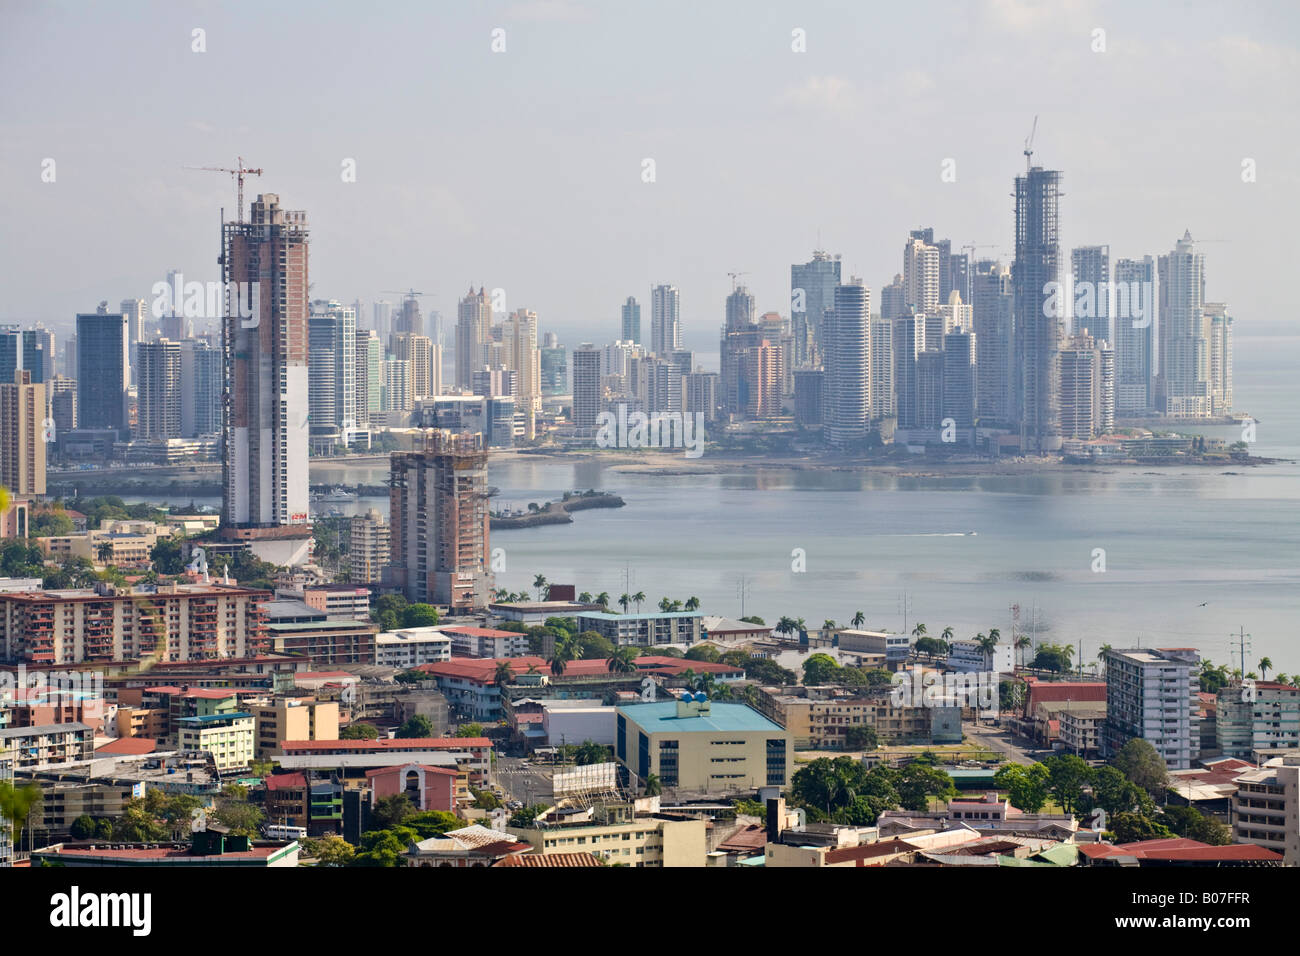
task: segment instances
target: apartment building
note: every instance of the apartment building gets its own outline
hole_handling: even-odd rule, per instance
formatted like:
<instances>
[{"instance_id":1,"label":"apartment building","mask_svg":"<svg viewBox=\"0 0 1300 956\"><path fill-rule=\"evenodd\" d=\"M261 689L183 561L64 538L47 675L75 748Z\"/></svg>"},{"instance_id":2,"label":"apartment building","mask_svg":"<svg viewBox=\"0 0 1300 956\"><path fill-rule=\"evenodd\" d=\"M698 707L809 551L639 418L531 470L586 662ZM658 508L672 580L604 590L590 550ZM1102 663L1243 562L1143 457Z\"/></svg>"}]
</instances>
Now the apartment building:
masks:
<instances>
[{"instance_id":1,"label":"apartment building","mask_svg":"<svg viewBox=\"0 0 1300 956\"><path fill-rule=\"evenodd\" d=\"M893 745L961 743L960 707L895 706L887 691L878 696L852 695L840 688L822 687L764 687L756 700L759 711L789 732L796 749L849 749L848 731L856 727L869 727L875 731L881 744Z\"/></svg>"},{"instance_id":2,"label":"apartment building","mask_svg":"<svg viewBox=\"0 0 1300 956\"><path fill-rule=\"evenodd\" d=\"M1130 739L1141 738L1152 744L1170 769L1189 769L1194 753L1199 752L1199 737L1197 696L1199 655L1195 649L1176 648L1172 649L1150 649L1108 650L1105 655L1107 694L1107 715L1102 746L1107 757L1113 755Z\"/></svg>"},{"instance_id":3,"label":"apartment building","mask_svg":"<svg viewBox=\"0 0 1300 956\"><path fill-rule=\"evenodd\" d=\"M453 638L437 626L417 628L410 628L392 632L382 632L375 636L375 665L407 670L423 665L450 661L452 656Z\"/></svg>"},{"instance_id":4,"label":"apartment building","mask_svg":"<svg viewBox=\"0 0 1300 956\"><path fill-rule=\"evenodd\" d=\"M693 644L701 640L702 613L694 611L622 614L592 611L584 611L577 615L578 631L595 631L619 646L653 647L674 644Z\"/></svg>"},{"instance_id":5,"label":"apartment building","mask_svg":"<svg viewBox=\"0 0 1300 956\"><path fill-rule=\"evenodd\" d=\"M18 773L28 772L59 764L89 760L93 753L93 729L84 723L66 723L37 726L0 729L0 751L9 750L12 754L12 770Z\"/></svg>"},{"instance_id":6,"label":"apartment building","mask_svg":"<svg viewBox=\"0 0 1300 956\"><path fill-rule=\"evenodd\" d=\"M325 701L309 698L257 699L246 701L245 708L252 715L255 725L255 755L259 760L279 755L281 743L286 740L316 741L321 740L337 740L339 732L339 705L337 701Z\"/></svg>"},{"instance_id":7,"label":"apartment building","mask_svg":"<svg viewBox=\"0 0 1300 956\"><path fill-rule=\"evenodd\" d=\"M1300 748L1300 688L1269 681L1255 681L1248 684L1234 682L1219 690L1216 703L1216 737L1218 750L1225 756L1249 759L1255 750Z\"/></svg>"},{"instance_id":8,"label":"apartment building","mask_svg":"<svg viewBox=\"0 0 1300 956\"><path fill-rule=\"evenodd\" d=\"M619 863L634 867L702 867L706 865L707 823L703 820L691 820L652 814L629 813L624 816L615 816L606 823L593 820L540 828L518 828L518 838L531 845L536 853L546 855L564 853L589 852L611 864Z\"/></svg>"},{"instance_id":9,"label":"apartment building","mask_svg":"<svg viewBox=\"0 0 1300 956\"><path fill-rule=\"evenodd\" d=\"M216 713L203 716L185 717L178 722L177 733L179 749L188 752L206 752L212 755L217 770L223 772L251 767L255 754L255 723L251 714L244 712Z\"/></svg>"},{"instance_id":10,"label":"apartment building","mask_svg":"<svg viewBox=\"0 0 1300 956\"><path fill-rule=\"evenodd\" d=\"M1257 770L1247 771L1236 778L1237 790L1232 800L1234 842L1252 843L1282 854L1286 866L1300 866L1300 754L1291 754L1269 759Z\"/></svg>"},{"instance_id":11,"label":"apartment building","mask_svg":"<svg viewBox=\"0 0 1300 956\"><path fill-rule=\"evenodd\" d=\"M48 590L0 593L0 646L6 659L45 666L130 660L153 656L163 661L193 661L227 657L244 657L265 651L267 638L265 615L260 604L269 597L268 592L214 584L167 584L148 589L120 588L102 583L94 589Z\"/></svg>"}]
</instances>

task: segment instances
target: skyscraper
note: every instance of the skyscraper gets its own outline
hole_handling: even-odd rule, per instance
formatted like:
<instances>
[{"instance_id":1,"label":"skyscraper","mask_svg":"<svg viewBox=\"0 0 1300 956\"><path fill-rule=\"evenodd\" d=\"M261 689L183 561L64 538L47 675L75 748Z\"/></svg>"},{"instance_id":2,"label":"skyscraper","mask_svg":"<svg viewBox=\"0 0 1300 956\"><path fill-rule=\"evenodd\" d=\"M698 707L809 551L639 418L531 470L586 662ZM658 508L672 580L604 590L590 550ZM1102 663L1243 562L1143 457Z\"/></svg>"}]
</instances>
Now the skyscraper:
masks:
<instances>
[{"instance_id":1,"label":"skyscraper","mask_svg":"<svg viewBox=\"0 0 1300 956\"><path fill-rule=\"evenodd\" d=\"M1013 290L1010 271L1005 264L991 260L978 261L971 276L973 325L976 341L977 405L982 423L1009 425L1013 420L1012 371L1014 352Z\"/></svg>"},{"instance_id":2,"label":"skyscraper","mask_svg":"<svg viewBox=\"0 0 1300 956\"><path fill-rule=\"evenodd\" d=\"M898 428L915 428L921 425L918 367L921 355L925 352L926 344L924 317L907 315L895 320L893 338L895 398Z\"/></svg>"},{"instance_id":3,"label":"skyscraper","mask_svg":"<svg viewBox=\"0 0 1300 956\"><path fill-rule=\"evenodd\" d=\"M492 321L492 305L482 286L476 294L471 286L465 297L458 303L458 319L456 332L455 383L457 388L466 389L471 386L472 373L487 364L485 348L489 340Z\"/></svg>"},{"instance_id":4,"label":"skyscraper","mask_svg":"<svg viewBox=\"0 0 1300 956\"><path fill-rule=\"evenodd\" d=\"M1060 449L1059 357L1063 320L1052 308L1049 298L1063 277L1059 238L1059 202L1062 172L1033 167L1015 179L1015 261L1012 268L1014 292L1016 354L1014 372L1018 380L1016 411L1020 425L1022 452L1031 453L1055 452Z\"/></svg>"},{"instance_id":5,"label":"skyscraper","mask_svg":"<svg viewBox=\"0 0 1300 956\"><path fill-rule=\"evenodd\" d=\"M536 312L519 308L509 315L503 323L503 340L506 367L517 372L516 411L523 414L525 439L531 441L536 438L536 416L541 412L541 375L537 333L538 317Z\"/></svg>"},{"instance_id":6,"label":"skyscraper","mask_svg":"<svg viewBox=\"0 0 1300 956\"><path fill-rule=\"evenodd\" d=\"M567 350L560 345L554 333L547 333L545 339L546 345L540 349L539 364L540 368L542 395L548 397L568 394Z\"/></svg>"},{"instance_id":7,"label":"skyscraper","mask_svg":"<svg viewBox=\"0 0 1300 956\"><path fill-rule=\"evenodd\" d=\"M421 336L425 334L424 322L417 295L408 295L403 301L397 312L393 315L393 334L406 333Z\"/></svg>"},{"instance_id":8,"label":"skyscraper","mask_svg":"<svg viewBox=\"0 0 1300 956\"><path fill-rule=\"evenodd\" d=\"M356 314L354 306L345 306L335 300L316 300L311 303L308 324L310 351L309 366L310 434L313 445L328 449L333 445L350 443L357 424L356 391Z\"/></svg>"},{"instance_id":9,"label":"skyscraper","mask_svg":"<svg viewBox=\"0 0 1300 956\"><path fill-rule=\"evenodd\" d=\"M914 234L908 240L905 246L903 279L904 293L904 305L919 313L929 314L937 310L940 303L940 269L939 250Z\"/></svg>"},{"instance_id":10,"label":"skyscraper","mask_svg":"<svg viewBox=\"0 0 1300 956\"><path fill-rule=\"evenodd\" d=\"M23 331L22 335L23 345L23 368L31 372L33 384L50 382L54 376L55 344L54 333L38 324L35 328Z\"/></svg>"},{"instance_id":11,"label":"skyscraper","mask_svg":"<svg viewBox=\"0 0 1300 956\"><path fill-rule=\"evenodd\" d=\"M795 367L804 367L818 363L822 358L823 326L826 312L834 307L835 290L840 286L841 264L839 256L833 256L822 250L815 250L810 262L791 265L791 317L794 342L793 356Z\"/></svg>"},{"instance_id":12,"label":"skyscraper","mask_svg":"<svg viewBox=\"0 0 1300 956\"><path fill-rule=\"evenodd\" d=\"M181 344L181 437L194 437L220 434L222 425L222 395L223 375L221 350L200 341L190 341Z\"/></svg>"},{"instance_id":13,"label":"skyscraper","mask_svg":"<svg viewBox=\"0 0 1300 956\"><path fill-rule=\"evenodd\" d=\"M897 417L894 378L895 363L893 345L894 321L877 318L871 321L870 344L871 393L870 398L871 415L873 420Z\"/></svg>"},{"instance_id":14,"label":"skyscraper","mask_svg":"<svg viewBox=\"0 0 1300 956\"><path fill-rule=\"evenodd\" d=\"M454 434L448 431L428 430L421 451L392 453L390 468L390 517L391 561L384 582L400 587L409 601L449 606L454 613L485 608L490 599L492 579L489 561L489 524L486 446L482 434Z\"/></svg>"},{"instance_id":15,"label":"skyscraper","mask_svg":"<svg viewBox=\"0 0 1300 956\"><path fill-rule=\"evenodd\" d=\"M651 335L651 352L663 356L681 347L680 292L676 286L662 284L653 287L651 293L652 320Z\"/></svg>"},{"instance_id":16,"label":"skyscraper","mask_svg":"<svg viewBox=\"0 0 1300 956\"><path fill-rule=\"evenodd\" d=\"M1116 306L1112 318L1114 329L1115 391L1116 414L1121 417L1142 417L1155 412L1156 378L1158 369L1156 299L1156 271L1153 257L1147 256L1141 260L1121 259L1115 263L1114 280Z\"/></svg>"},{"instance_id":17,"label":"skyscraper","mask_svg":"<svg viewBox=\"0 0 1300 956\"><path fill-rule=\"evenodd\" d=\"M977 412L977 379L976 375L977 337L969 331L960 330L949 332L944 339L943 357L943 417L952 419L957 428L973 428Z\"/></svg>"},{"instance_id":18,"label":"skyscraper","mask_svg":"<svg viewBox=\"0 0 1300 956\"><path fill-rule=\"evenodd\" d=\"M1210 321L1205 310L1205 256L1197 251L1189 231L1185 231L1184 237L1177 242L1173 251L1159 260L1160 340L1162 354L1158 379L1163 399L1161 409L1167 415L1181 417L1208 417L1212 411L1210 364Z\"/></svg>"},{"instance_id":19,"label":"skyscraper","mask_svg":"<svg viewBox=\"0 0 1300 956\"><path fill-rule=\"evenodd\" d=\"M0 383L0 486L19 496L44 495L46 491L46 445L43 432L46 404L46 385L32 382L31 371L18 368L8 383Z\"/></svg>"},{"instance_id":20,"label":"skyscraper","mask_svg":"<svg viewBox=\"0 0 1300 956\"><path fill-rule=\"evenodd\" d=\"M1233 406L1233 318L1228 312L1226 304L1206 302L1204 308L1210 324L1210 381L1211 415L1218 417L1231 413Z\"/></svg>"},{"instance_id":21,"label":"skyscraper","mask_svg":"<svg viewBox=\"0 0 1300 956\"><path fill-rule=\"evenodd\" d=\"M620 339L641 344L641 308L634 297L629 296L621 308L621 330Z\"/></svg>"},{"instance_id":22,"label":"skyscraper","mask_svg":"<svg viewBox=\"0 0 1300 956\"><path fill-rule=\"evenodd\" d=\"M1110 270L1109 249L1108 245L1075 247L1071 254L1074 293L1071 297L1071 334L1076 335L1086 332L1099 340L1111 341L1109 301L1110 297Z\"/></svg>"},{"instance_id":23,"label":"skyscraper","mask_svg":"<svg viewBox=\"0 0 1300 956\"><path fill-rule=\"evenodd\" d=\"M357 330L355 338L356 390L356 404L358 425L369 425L373 416L382 411L382 363L384 359L383 344L374 330Z\"/></svg>"},{"instance_id":24,"label":"skyscraper","mask_svg":"<svg viewBox=\"0 0 1300 956\"><path fill-rule=\"evenodd\" d=\"M223 228L223 283L237 283L240 308L228 307L221 329L227 376L224 398L223 523L236 528L263 528L307 524L309 511L308 447L309 409L308 364L308 232L306 212L282 210L277 194L265 193L252 202L250 221L226 222Z\"/></svg>"},{"instance_id":25,"label":"skyscraper","mask_svg":"<svg viewBox=\"0 0 1300 956\"><path fill-rule=\"evenodd\" d=\"M78 314L77 319L78 396L79 428L110 428L118 430L124 441L129 430L128 386L129 382L129 334L127 317L120 313L102 311L94 314Z\"/></svg>"},{"instance_id":26,"label":"skyscraper","mask_svg":"<svg viewBox=\"0 0 1300 956\"><path fill-rule=\"evenodd\" d=\"M410 333L394 332L389 339L389 352L394 359L409 361L411 366L413 398L417 399L433 397L441 393L441 350L435 348L431 340L427 336Z\"/></svg>"},{"instance_id":27,"label":"skyscraper","mask_svg":"<svg viewBox=\"0 0 1300 956\"><path fill-rule=\"evenodd\" d=\"M182 437L182 349L180 343L160 339L154 342L139 342L136 347L137 360L138 402L135 437L143 439L166 439Z\"/></svg>"},{"instance_id":28,"label":"skyscraper","mask_svg":"<svg viewBox=\"0 0 1300 956\"><path fill-rule=\"evenodd\" d=\"M866 439L871 415L870 398L871 392L870 291L859 277L851 277L848 282L837 287L834 300L834 307L825 327L825 440L833 447L844 448Z\"/></svg>"},{"instance_id":29,"label":"skyscraper","mask_svg":"<svg viewBox=\"0 0 1300 956\"><path fill-rule=\"evenodd\" d=\"M573 353L573 408L572 415L576 433L580 436L589 436L594 432L597 418L602 408L601 351L589 343L582 343Z\"/></svg>"}]
</instances>

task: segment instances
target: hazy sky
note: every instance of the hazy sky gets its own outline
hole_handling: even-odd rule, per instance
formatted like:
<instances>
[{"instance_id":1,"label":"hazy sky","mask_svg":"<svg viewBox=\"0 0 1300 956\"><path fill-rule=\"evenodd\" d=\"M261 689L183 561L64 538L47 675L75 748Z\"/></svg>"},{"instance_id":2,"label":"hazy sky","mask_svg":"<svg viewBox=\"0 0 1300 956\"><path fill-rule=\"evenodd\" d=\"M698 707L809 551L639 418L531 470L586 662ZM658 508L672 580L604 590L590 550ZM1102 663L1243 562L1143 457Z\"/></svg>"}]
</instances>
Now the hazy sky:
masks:
<instances>
[{"instance_id":1,"label":"hazy sky","mask_svg":"<svg viewBox=\"0 0 1300 956\"><path fill-rule=\"evenodd\" d=\"M217 280L219 207L234 211L230 176L185 170L186 164L232 166L237 155L266 170L245 192L271 191L310 217L313 296L369 300L412 285L454 322L455 302L470 283L505 288L509 308L528 307L567 344L615 337L622 299L637 295L648 337L650 284L679 284L687 347L715 352L732 271L745 271L760 311L789 311L789 267L820 243L877 292L900 269L907 230L928 225L957 244L991 244L1008 257L1012 244L1012 178L1024 168L1023 143L1038 113L1035 162L1064 171L1063 234L1067 245L1109 243L1113 258L1167 252L1185 229L1207 240L1208 297L1229 301L1241 331L1286 321L1296 253L1300 8L1296 3L991 2L684 2L360 3L310 2L0 3L0 321L63 323L101 301L143 296L174 267L192 279ZM1257 182L1242 183L1242 159L1255 159ZM193 29L206 30L206 53L192 53ZM341 181L344 159L356 160L356 183ZM492 53L492 30L505 29L505 53ZM806 31L806 53L791 51L794 29ZM44 159L55 159L56 182L41 182ZM941 163L955 160L956 182L941 182ZM642 182L643 159L655 160L656 182Z\"/></svg>"}]
</instances>

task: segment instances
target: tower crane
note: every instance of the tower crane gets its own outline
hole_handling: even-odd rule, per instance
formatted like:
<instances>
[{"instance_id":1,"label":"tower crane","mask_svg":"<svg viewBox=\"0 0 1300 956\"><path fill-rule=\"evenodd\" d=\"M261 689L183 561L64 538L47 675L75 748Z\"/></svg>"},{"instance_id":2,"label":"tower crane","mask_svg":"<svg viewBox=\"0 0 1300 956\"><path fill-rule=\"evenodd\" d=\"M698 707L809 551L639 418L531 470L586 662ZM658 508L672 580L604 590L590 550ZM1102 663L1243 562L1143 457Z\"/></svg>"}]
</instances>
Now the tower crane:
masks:
<instances>
[{"instance_id":1,"label":"tower crane","mask_svg":"<svg viewBox=\"0 0 1300 956\"><path fill-rule=\"evenodd\" d=\"M186 166L187 169L222 172L229 173L237 179L237 209L235 222L243 222L244 203L243 199L244 175L255 175L260 176L264 173L262 168L248 168L244 166L244 161L242 157L237 157L237 168L197 166Z\"/></svg>"}]
</instances>

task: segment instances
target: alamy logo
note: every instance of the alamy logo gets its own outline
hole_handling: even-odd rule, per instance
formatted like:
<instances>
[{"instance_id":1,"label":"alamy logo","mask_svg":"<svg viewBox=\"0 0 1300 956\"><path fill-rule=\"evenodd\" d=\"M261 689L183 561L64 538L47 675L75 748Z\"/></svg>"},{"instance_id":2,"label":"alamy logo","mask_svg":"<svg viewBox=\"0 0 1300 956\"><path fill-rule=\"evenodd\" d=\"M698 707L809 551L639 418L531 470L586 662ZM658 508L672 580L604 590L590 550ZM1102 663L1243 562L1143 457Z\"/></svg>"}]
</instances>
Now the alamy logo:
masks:
<instances>
[{"instance_id":1,"label":"alamy logo","mask_svg":"<svg viewBox=\"0 0 1300 956\"><path fill-rule=\"evenodd\" d=\"M151 910L152 898L150 893L81 893L78 886L73 885L68 893L56 893L51 898L50 926L61 928L98 927L130 927L136 937L148 936L151 931Z\"/></svg>"},{"instance_id":2,"label":"alamy logo","mask_svg":"<svg viewBox=\"0 0 1300 956\"><path fill-rule=\"evenodd\" d=\"M159 281L151 287L153 298L151 313L157 320L166 315L181 315L187 318L219 319L228 315L240 317L242 328L257 328L260 316L260 284L256 282L184 282L183 274L177 272L172 275L171 282Z\"/></svg>"},{"instance_id":3,"label":"alamy logo","mask_svg":"<svg viewBox=\"0 0 1300 956\"><path fill-rule=\"evenodd\" d=\"M1133 328L1145 328L1151 325L1155 307L1154 283L1147 281L1092 282L1088 281L1075 282L1068 274L1064 282L1052 281L1043 286L1043 313L1046 318L1064 318L1071 315L1077 319L1110 318L1132 320Z\"/></svg>"},{"instance_id":4,"label":"alamy logo","mask_svg":"<svg viewBox=\"0 0 1300 956\"><path fill-rule=\"evenodd\" d=\"M702 456L705 442L703 413L685 414L678 412L657 413L649 416L639 411L628 414L626 404L619 404L617 415L610 411L603 411L596 418L597 429L596 444L602 448L684 448L686 458L698 458Z\"/></svg>"},{"instance_id":5,"label":"alamy logo","mask_svg":"<svg viewBox=\"0 0 1300 956\"><path fill-rule=\"evenodd\" d=\"M999 674L992 672L949 674L940 675L932 671L923 674L916 669L909 673L897 672L892 677L891 704L894 708L913 707L925 707L929 708L950 707L977 708L983 716L997 716L999 701Z\"/></svg>"}]
</instances>

